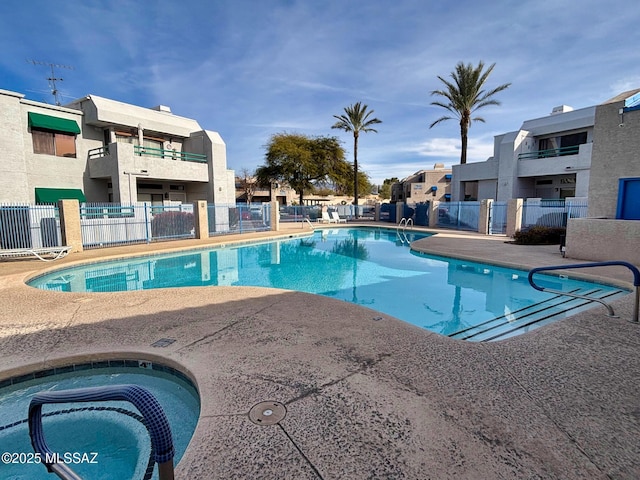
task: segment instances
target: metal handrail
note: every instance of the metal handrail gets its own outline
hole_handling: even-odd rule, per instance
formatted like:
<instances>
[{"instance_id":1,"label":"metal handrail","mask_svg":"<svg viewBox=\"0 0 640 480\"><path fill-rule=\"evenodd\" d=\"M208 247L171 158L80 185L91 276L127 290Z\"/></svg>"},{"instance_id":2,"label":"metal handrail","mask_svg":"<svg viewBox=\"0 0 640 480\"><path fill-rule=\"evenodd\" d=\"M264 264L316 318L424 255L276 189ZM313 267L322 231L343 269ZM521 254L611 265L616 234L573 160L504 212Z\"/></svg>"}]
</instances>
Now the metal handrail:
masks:
<instances>
[{"instance_id":1,"label":"metal handrail","mask_svg":"<svg viewBox=\"0 0 640 480\"><path fill-rule=\"evenodd\" d=\"M403 217L400 221L397 226L398 231L401 227L403 231L410 225L413 230L414 224L413 218L410 217L408 218Z\"/></svg>"},{"instance_id":2,"label":"metal handrail","mask_svg":"<svg viewBox=\"0 0 640 480\"><path fill-rule=\"evenodd\" d=\"M519 160L526 159L535 159L546 158L569 155L578 154L580 145L575 145L573 146L556 148L540 150L529 152L521 153L517 156Z\"/></svg>"},{"instance_id":3,"label":"metal handrail","mask_svg":"<svg viewBox=\"0 0 640 480\"><path fill-rule=\"evenodd\" d=\"M539 291L548 292L583 299L600 303L607 308L609 317L616 317L612 307L608 304L600 299L541 287L533 282L533 274L545 271L598 267L609 266L626 266L633 274L634 279L633 283L635 288L635 296L633 312L631 321L635 323L639 323L640 289L640 270L632 264L622 261L607 261L605 262L600 262L579 264L563 265L544 267L539 267L531 269L528 274L528 280L530 285L535 289Z\"/></svg>"},{"instance_id":4,"label":"metal handrail","mask_svg":"<svg viewBox=\"0 0 640 480\"><path fill-rule=\"evenodd\" d=\"M315 228L308 218L305 217L303 220L304 223L305 222L306 221L310 226L312 230L315 230ZM303 226L304 224L303 222Z\"/></svg>"},{"instance_id":5,"label":"metal handrail","mask_svg":"<svg viewBox=\"0 0 640 480\"><path fill-rule=\"evenodd\" d=\"M127 401L133 404L141 414L150 436L155 461L158 465L158 472L159 480L174 480L174 469L173 465L174 449L169 423L161 406L153 395L146 389L137 385L126 384L101 387L95 387L56 391L47 391L36 394L30 402L28 417L30 439L35 453L39 454L48 471L54 473L63 480L83 480L63 462L57 461L57 455L49 448L44 437L42 422L42 405L54 403L109 401Z\"/></svg>"},{"instance_id":6,"label":"metal handrail","mask_svg":"<svg viewBox=\"0 0 640 480\"><path fill-rule=\"evenodd\" d=\"M402 244L406 243L410 243L408 238L406 234L406 229L410 222L413 230L413 218L407 218L403 217L398 224L396 230L397 236L400 240Z\"/></svg>"},{"instance_id":7,"label":"metal handrail","mask_svg":"<svg viewBox=\"0 0 640 480\"><path fill-rule=\"evenodd\" d=\"M404 232L404 228L406 225L407 220L404 216L398 224L396 229L396 233L398 238L402 244L404 244L406 239L406 234ZM405 238L403 239L401 235L401 233ZM401 232L401 228L402 226L403 230Z\"/></svg>"},{"instance_id":8,"label":"metal handrail","mask_svg":"<svg viewBox=\"0 0 640 480\"><path fill-rule=\"evenodd\" d=\"M207 163L207 155L201 154L183 151L171 150L166 149L134 145L134 154L156 157L200 163Z\"/></svg>"}]
</instances>

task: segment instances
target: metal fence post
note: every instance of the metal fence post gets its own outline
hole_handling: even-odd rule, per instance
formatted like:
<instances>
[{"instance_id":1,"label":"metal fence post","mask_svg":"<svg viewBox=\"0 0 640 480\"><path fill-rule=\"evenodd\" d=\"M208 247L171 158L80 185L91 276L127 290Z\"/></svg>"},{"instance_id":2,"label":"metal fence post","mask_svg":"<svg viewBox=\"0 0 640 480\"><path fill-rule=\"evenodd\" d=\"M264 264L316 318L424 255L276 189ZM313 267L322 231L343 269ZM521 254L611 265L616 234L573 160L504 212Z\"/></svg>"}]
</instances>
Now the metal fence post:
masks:
<instances>
[{"instance_id":1,"label":"metal fence post","mask_svg":"<svg viewBox=\"0 0 640 480\"><path fill-rule=\"evenodd\" d=\"M145 203L147 202L143 203L145 221L146 235L146 243L150 243L151 239L150 230L150 219L149 219L147 203Z\"/></svg>"}]
</instances>

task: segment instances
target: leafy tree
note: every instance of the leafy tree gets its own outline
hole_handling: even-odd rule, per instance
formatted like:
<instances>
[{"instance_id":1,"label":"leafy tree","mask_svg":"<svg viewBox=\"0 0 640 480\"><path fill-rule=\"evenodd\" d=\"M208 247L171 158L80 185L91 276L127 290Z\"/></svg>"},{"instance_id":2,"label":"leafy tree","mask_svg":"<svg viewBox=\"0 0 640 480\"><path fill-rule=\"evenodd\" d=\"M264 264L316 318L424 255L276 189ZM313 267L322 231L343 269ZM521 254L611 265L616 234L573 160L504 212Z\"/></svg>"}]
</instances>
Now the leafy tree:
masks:
<instances>
[{"instance_id":1,"label":"leafy tree","mask_svg":"<svg viewBox=\"0 0 640 480\"><path fill-rule=\"evenodd\" d=\"M391 188L392 184L399 182L399 179L396 177L391 177L393 178L383 180L383 184L379 189L379 196L383 199L390 199L391 197Z\"/></svg>"},{"instance_id":2,"label":"leafy tree","mask_svg":"<svg viewBox=\"0 0 640 480\"><path fill-rule=\"evenodd\" d=\"M272 136L266 147L266 164L257 168L256 176L260 185L269 185L275 181L287 184L299 194L300 204L303 205L304 191L313 191L314 182L333 181L337 183L343 183L351 168L349 164L344 158L344 150L336 137L310 137L299 134L278 133Z\"/></svg>"},{"instance_id":3,"label":"leafy tree","mask_svg":"<svg viewBox=\"0 0 640 480\"><path fill-rule=\"evenodd\" d=\"M446 115L431 123L430 128L443 121L451 119L458 119L460 124L460 130L462 146L460 163L465 165L467 157L468 130L473 121L486 122L482 117L471 117L476 110L489 105L500 105L500 102L492 98L495 94L509 87L511 83L501 85L487 92L483 89L484 85L495 66L495 62L483 72L484 64L481 60L476 68L470 63L466 65L462 62L458 63L454 72L450 74L453 81L448 81L440 76L436 77L445 85L446 89L432 91L431 95L443 96L445 100L430 103L450 111L453 116Z\"/></svg>"},{"instance_id":4,"label":"leafy tree","mask_svg":"<svg viewBox=\"0 0 640 480\"><path fill-rule=\"evenodd\" d=\"M354 173L353 169L350 169L343 182L336 185L336 193L339 195L354 196ZM362 171L358 171L358 191L365 194L370 194L372 187L368 174Z\"/></svg>"},{"instance_id":5,"label":"leafy tree","mask_svg":"<svg viewBox=\"0 0 640 480\"><path fill-rule=\"evenodd\" d=\"M331 128L340 129L349 132L353 132L354 142L354 158L353 169L355 173L353 178L354 192L354 204L356 207L356 218L358 217L358 213L359 181L357 157L358 145L358 140L360 132L378 132L370 126L383 122L376 118L368 118L373 114L373 110L367 111L368 105L362 105L360 101L350 106L344 108L345 114L333 116L338 120Z\"/></svg>"}]
</instances>

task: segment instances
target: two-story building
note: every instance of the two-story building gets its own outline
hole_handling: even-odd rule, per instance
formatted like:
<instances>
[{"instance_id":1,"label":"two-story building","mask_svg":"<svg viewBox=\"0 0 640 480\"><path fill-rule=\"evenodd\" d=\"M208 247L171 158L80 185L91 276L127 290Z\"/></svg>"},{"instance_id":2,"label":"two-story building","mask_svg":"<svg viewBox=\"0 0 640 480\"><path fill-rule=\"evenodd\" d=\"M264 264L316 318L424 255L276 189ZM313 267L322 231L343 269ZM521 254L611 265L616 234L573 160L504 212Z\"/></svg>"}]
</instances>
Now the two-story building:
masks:
<instances>
[{"instance_id":1,"label":"two-story building","mask_svg":"<svg viewBox=\"0 0 640 480\"><path fill-rule=\"evenodd\" d=\"M453 166L452 199L456 201L490 199L505 201L514 198L530 198L561 199L569 197L586 197L589 185L595 114L596 106L574 110L564 104L553 109L549 116L525 121L519 130L499 135L494 138L494 154L487 161Z\"/></svg>"},{"instance_id":2,"label":"two-story building","mask_svg":"<svg viewBox=\"0 0 640 480\"><path fill-rule=\"evenodd\" d=\"M597 261L623 260L640 267L640 170L640 89L635 89L621 94L597 106L595 110L595 126L593 136L593 149L590 180L588 190L588 218L570 218L567 227L566 252L569 257Z\"/></svg>"},{"instance_id":3,"label":"two-story building","mask_svg":"<svg viewBox=\"0 0 640 480\"><path fill-rule=\"evenodd\" d=\"M444 167L444 164L436 163L432 170L421 170L391 185L391 203L401 202L413 204L421 203L431 201L451 201L451 192L450 187L452 179L452 169Z\"/></svg>"},{"instance_id":4,"label":"two-story building","mask_svg":"<svg viewBox=\"0 0 640 480\"><path fill-rule=\"evenodd\" d=\"M195 120L175 115L165 106L145 108L91 95L76 100L65 106L57 106L28 100L20 93L0 90L0 158L0 203L51 203L63 198L76 198L82 202L108 202L125 203L146 201L155 204L170 202L184 203L205 200L210 203L235 204L234 171L227 169L225 143L217 132L205 130Z\"/></svg>"}]
</instances>

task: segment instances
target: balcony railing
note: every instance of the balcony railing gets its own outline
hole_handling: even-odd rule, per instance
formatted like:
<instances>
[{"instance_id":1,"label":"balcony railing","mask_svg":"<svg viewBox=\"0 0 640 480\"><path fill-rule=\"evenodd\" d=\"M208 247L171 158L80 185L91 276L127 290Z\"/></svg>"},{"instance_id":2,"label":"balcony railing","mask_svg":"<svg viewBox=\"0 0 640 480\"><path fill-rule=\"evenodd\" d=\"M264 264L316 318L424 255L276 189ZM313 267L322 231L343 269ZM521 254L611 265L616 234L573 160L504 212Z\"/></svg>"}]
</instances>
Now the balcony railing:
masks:
<instances>
[{"instance_id":1,"label":"balcony railing","mask_svg":"<svg viewBox=\"0 0 640 480\"><path fill-rule=\"evenodd\" d=\"M183 161L201 163L207 163L207 155L188 152L145 147L134 146L134 154L141 156L148 156ZM101 158L110 154L108 145L93 149L88 151L88 159Z\"/></svg>"},{"instance_id":2,"label":"balcony railing","mask_svg":"<svg viewBox=\"0 0 640 480\"><path fill-rule=\"evenodd\" d=\"M142 156L147 156L192 162L202 163L206 163L207 159L206 155L187 152L147 147L134 146L134 154Z\"/></svg>"},{"instance_id":3,"label":"balcony railing","mask_svg":"<svg viewBox=\"0 0 640 480\"><path fill-rule=\"evenodd\" d=\"M110 154L108 146L104 146L98 148L92 149L88 151L88 158L91 159L97 158L101 158Z\"/></svg>"},{"instance_id":4,"label":"balcony railing","mask_svg":"<svg viewBox=\"0 0 640 480\"><path fill-rule=\"evenodd\" d=\"M530 152L522 153L518 155L518 159L536 159L554 157L572 155L578 154L579 152L580 145L574 145L576 146L571 146L552 149L541 150Z\"/></svg>"}]
</instances>

